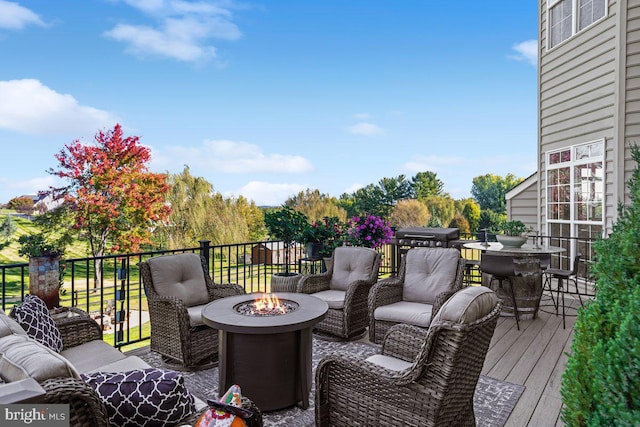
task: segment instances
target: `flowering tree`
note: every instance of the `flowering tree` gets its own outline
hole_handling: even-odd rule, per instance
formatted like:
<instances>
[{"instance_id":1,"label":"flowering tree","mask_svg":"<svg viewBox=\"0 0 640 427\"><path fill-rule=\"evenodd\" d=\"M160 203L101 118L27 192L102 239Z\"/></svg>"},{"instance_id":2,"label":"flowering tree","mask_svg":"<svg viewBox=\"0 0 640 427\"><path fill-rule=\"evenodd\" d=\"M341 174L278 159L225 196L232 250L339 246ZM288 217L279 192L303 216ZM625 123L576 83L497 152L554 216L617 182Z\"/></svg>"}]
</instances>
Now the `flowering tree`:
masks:
<instances>
[{"instance_id":1,"label":"flowering tree","mask_svg":"<svg viewBox=\"0 0 640 427\"><path fill-rule=\"evenodd\" d=\"M390 242L393 236L393 231L388 221L374 215L366 215L358 217L352 217L347 224L348 229L347 231L348 241L354 245L369 247L374 249Z\"/></svg>"},{"instance_id":2,"label":"flowering tree","mask_svg":"<svg viewBox=\"0 0 640 427\"><path fill-rule=\"evenodd\" d=\"M171 210L165 203L165 196L169 189L166 175L153 173L148 170L147 164L150 159L150 150L140 144L137 136L124 137L120 124L116 124L113 130L97 132L94 145L83 145L77 140L67 145L55 156L59 164L57 170L50 169L48 172L67 181L68 185L58 188L51 188L49 193L53 194L55 200L64 200L66 206L72 210L75 229L84 233L88 238L91 251L94 257L100 257L108 251L138 251L141 244L150 242L152 224L166 220ZM96 263L95 279L100 277L100 264Z\"/></svg>"}]
</instances>

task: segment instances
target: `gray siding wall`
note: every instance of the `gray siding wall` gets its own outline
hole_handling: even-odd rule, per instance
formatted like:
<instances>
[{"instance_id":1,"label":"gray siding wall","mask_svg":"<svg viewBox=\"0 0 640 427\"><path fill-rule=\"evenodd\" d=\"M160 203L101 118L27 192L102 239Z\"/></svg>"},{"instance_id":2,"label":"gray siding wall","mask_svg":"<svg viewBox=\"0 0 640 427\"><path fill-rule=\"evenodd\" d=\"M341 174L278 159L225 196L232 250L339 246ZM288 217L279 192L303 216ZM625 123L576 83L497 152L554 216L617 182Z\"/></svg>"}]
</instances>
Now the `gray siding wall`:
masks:
<instances>
[{"instance_id":1,"label":"gray siding wall","mask_svg":"<svg viewBox=\"0 0 640 427\"><path fill-rule=\"evenodd\" d=\"M537 181L534 180L531 184L524 189L515 196L510 199L507 199L507 215L509 220L519 220L521 221L534 230L538 231L537 204L538 197L537 190Z\"/></svg>"},{"instance_id":2,"label":"gray siding wall","mask_svg":"<svg viewBox=\"0 0 640 427\"><path fill-rule=\"evenodd\" d=\"M547 46L547 0L540 0L540 10L539 113L539 183L541 191L540 215L543 232L546 232L546 181L545 152L605 138L605 172L606 176L605 195L605 226L609 226L612 216L616 215L617 202L614 197L616 193L612 184L615 177L613 173L617 150L617 106L615 101L617 97L617 67L619 62L617 44L619 40L617 23L619 0L610 0L607 17L548 51Z\"/></svg>"},{"instance_id":3,"label":"gray siding wall","mask_svg":"<svg viewBox=\"0 0 640 427\"><path fill-rule=\"evenodd\" d=\"M626 85L625 96L624 147L621 149L624 154L621 158L624 179L624 183L628 182L634 169L637 165L631 158L629 146L632 144L636 144L640 145L640 0L627 0L626 39L626 74L625 85ZM624 203L630 203L629 195L629 191L625 191Z\"/></svg>"}]
</instances>

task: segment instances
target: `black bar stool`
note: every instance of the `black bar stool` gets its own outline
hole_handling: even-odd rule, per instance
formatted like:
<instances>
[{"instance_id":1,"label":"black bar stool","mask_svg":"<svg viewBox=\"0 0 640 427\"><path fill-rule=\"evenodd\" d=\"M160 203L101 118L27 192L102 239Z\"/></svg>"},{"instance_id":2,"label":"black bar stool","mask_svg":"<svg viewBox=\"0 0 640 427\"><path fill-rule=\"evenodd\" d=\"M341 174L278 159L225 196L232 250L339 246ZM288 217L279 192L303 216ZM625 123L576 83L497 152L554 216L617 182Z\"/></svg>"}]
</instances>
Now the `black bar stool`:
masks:
<instances>
[{"instance_id":1,"label":"black bar stool","mask_svg":"<svg viewBox=\"0 0 640 427\"><path fill-rule=\"evenodd\" d=\"M581 306L584 306L578 286L577 279L578 268L582 253L577 253L573 259L573 265L571 270L548 268L544 271L545 279L543 290L548 290L551 295L557 316L560 302L560 293L562 296L562 309L563 329L566 328L565 300L564 295L567 293L574 294L569 289L569 281L573 281ZM552 286L552 279L557 279L557 286L554 290ZM556 291L556 299L553 298L553 292Z\"/></svg>"},{"instance_id":2,"label":"black bar stool","mask_svg":"<svg viewBox=\"0 0 640 427\"><path fill-rule=\"evenodd\" d=\"M490 286L494 279L499 281L499 288L504 290L502 285L505 281L509 283L509 292L513 306L513 311L516 321L518 331L519 329L519 317L517 304L513 287L513 282L511 278L518 275L515 270L514 256L503 255L494 255L485 253L481 255L480 268L482 272L491 275L489 284Z\"/></svg>"}]
</instances>

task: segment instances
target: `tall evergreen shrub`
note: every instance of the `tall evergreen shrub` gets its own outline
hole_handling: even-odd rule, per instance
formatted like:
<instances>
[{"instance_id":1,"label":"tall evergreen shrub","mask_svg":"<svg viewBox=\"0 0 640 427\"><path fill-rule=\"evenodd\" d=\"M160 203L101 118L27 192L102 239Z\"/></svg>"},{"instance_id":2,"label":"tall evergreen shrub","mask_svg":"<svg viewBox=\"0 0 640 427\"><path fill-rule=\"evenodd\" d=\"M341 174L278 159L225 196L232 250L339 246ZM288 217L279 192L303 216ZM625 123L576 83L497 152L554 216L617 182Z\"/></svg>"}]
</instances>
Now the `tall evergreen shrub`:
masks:
<instances>
[{"instance_id":1,"label":"tall evergreen shrub","mask_svg":"<svg viewBox=\"0 0 640 427\"><path fill-rule=\"evenodd\" d=\"M575 327L571 351L566 369L562 378L561 392L564 405L562 420L569 426L640 426L640 172L637 166L628 184L630 191L631 204L627 206L619 205L619 216L610 236L597 242L594 246L596 256L593 270L597 279L597 295L594 301L579 312ZM633 160L640 164L640 149L634 145L631 149Z\"/></svg>"}]
</instances>

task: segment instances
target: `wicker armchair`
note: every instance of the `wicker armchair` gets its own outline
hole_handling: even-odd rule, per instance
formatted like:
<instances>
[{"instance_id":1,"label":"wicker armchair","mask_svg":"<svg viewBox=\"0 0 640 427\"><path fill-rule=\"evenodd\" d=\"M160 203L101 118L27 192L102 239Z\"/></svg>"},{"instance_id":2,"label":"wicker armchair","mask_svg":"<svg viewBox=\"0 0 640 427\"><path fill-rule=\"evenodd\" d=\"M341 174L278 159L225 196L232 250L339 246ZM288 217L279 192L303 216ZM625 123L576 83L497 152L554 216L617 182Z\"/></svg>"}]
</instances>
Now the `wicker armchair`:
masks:
<instances>
[{"instance_id":1,"label":"wicker armchair","mask_svg":"<svg viewBox=\"0 0 640 427\"><path fill-rule=\"evenodd\" d=\"M440 426L475 426L473 395L500 312L502 304L493 291L484 287L467 287L457 293L443 305L428 329L402 324L393 327L385 338L381 353L365 359L335 354L321 360L316 371L315 417L317 426L413 426L417 427Z\"/></svg>"},{"instance_id":2,"label":"wicker armchair","mask_svg":"<svg viewBox=\"0 0 640 427\"><path fill-rule=\"evenodd\" d=\"M452 248L412 248L403 256L397 277L383 280L372 287L368 300L369 320L369 340L379 344L392 326L401 323L427 328L439 309L445 301L463 286L465 261L457 250Z\"/></svg>"},{"instance_id":3,"label":"wicker armchair","mask_svg":"<svg viewBox=\"0 0 640 427\"><path fill-rule=\"evenodd\" d=\"M310 294L327 302L330 308L324 320L314 326L314 331L343 339L349 339L363 335L369 322L368 317L367 299L371 287L377 280L381 257L379 253L372 249L361 247L339 247L334 250L332 258L333 262L328 271L323 274L304 276L298 284L297 291L303 293Z\"/></svg>"},{"instance_id":4,"label":"wicker armchair","mask_svg":"<svg viewBox=\"0 0 640 427\"><path fill-rule=\"evenodd\" d=\"M245 293L244 289L234 284L214 284L209 275L204 257L191 253L155 257L140 263L140 272L148 302L151 327L151 336L150 349L162 355L165 361L176 362L188 368L193 367L216 358L218 353L218 331L203 324L201 317L202 308L208 303L216 299Z\"/></svg>"}]
</instances>

